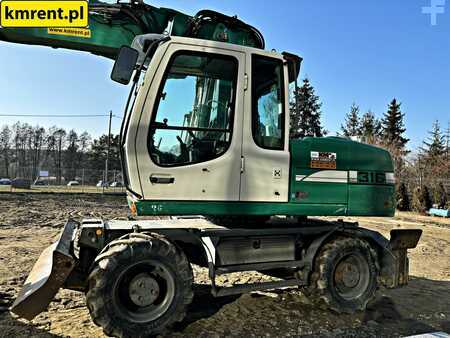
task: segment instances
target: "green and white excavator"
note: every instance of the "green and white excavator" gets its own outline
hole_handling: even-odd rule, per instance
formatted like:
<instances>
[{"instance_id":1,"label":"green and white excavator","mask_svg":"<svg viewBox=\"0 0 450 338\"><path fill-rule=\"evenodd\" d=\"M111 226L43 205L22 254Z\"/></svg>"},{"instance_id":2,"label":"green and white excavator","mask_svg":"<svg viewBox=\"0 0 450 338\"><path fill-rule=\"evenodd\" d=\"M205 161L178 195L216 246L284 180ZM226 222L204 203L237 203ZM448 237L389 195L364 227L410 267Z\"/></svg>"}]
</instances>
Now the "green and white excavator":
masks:
<instances>
[{"instance_id":1,"label":"green and white excavator","mask_svg":"<svg viewBox=\"0 0 450 338\"><path fill-rule=\"evenodd\" d=\"M380 284L392 289L408 283L407 249L416 247L422 230L392 230L389 241L378 233L341 220L329 221L311 219L307 216L393 216L395 209L395 181L393 164L389 153L383 149L337 137L289 139L289 87L296 84L302 58L292 54L266 51L263 37L259 31L236 18L206 10L192 17L171 9L153 7L141 2L108 4L94 1L89 4L89 28L72 28L0 29L0 40L85 51L116 60L110 78L122 84L132 83L121 130L121 156L131 215L128 221L98 219L67 222L58 241L43 252L28 278L11 310L18 315L30 320L45 309L60 287L86 292L86 302L93 320L106 334L121 337L138 337L164 333L176 322L183 320L187 307L192 299L193 263L208 268L212 294L217 297L259 290L287 287L301 287L336 311L349 313L365 309ZM258 271L279 278L274 281L225 287L216 284L216 275L241 271ZM139 216L173 216L166 220L148 220Z\"/></svg>"}]
</instances>

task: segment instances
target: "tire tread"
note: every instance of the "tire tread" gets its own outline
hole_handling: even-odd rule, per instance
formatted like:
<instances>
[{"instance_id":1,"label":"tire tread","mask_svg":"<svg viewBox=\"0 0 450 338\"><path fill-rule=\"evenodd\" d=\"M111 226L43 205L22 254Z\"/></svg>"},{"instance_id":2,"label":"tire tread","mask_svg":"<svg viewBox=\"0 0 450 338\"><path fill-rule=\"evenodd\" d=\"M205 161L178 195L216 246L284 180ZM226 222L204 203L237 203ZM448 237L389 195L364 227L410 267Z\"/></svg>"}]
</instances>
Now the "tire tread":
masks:
<instances>
[{"instance_id":1,"label":"tire tread","mask_svg":"<svg viewBox=\"0 0 450 338\"><path fill-rule=\"evenodd\" d=\"M92 319L95 324L101 327L106 335L117 337L145 337L165 333L172 325L183 320L185 316L187 306L192 302L193 296L192 286L193 280L193 273L190 265L183 251L164 237L158 234L152 233L148 234L129 234L107 245L97 258L94 266L88 278L89 284L89 289L86 295L86 302ZM118 319L116 315L106 310L105 304L112 301L108 291L108 280L114 277L114 269L123 262L129 262L149 257L163 257L171 263L177 278L181 281L180 296L175 298L179 300L170 315L164 314L154 322L158 321L162 324L148 330L140 324L131 324L123 320Z\"/></svg>"},{"instance_id":2,"label":"tire tread","mask_svg":"<svg viewBox=\"0 0 450 338\"><path fill-rule=\"evenodd\" d=\"M316 300L332 310L339 313L353 313L357 311L365 310L367 303L375 297L375 292L377 288L377 284L379 271L379 267L376 250L367 242L359 238L347 237L337 237L324 245L316 257L313 272L311 276L310 285L306 293L311 296ZM336 298L331 291L329 277L326 270L333 264L334 259L340 252L355 248L360 248L366 251L369 256L369 270L373 272L370 280L369 289L366 296L351 304L345 303Z\"/></svg>"}]
</instances>

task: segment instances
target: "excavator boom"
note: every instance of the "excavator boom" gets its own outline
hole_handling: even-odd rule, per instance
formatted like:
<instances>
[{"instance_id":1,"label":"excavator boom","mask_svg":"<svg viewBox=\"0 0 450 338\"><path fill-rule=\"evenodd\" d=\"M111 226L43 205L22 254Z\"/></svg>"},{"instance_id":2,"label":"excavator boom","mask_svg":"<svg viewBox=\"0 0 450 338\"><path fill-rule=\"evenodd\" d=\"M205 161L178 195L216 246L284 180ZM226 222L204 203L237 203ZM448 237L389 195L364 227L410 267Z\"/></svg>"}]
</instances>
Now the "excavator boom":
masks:
<instances>
[{"instance_id":1,"label":"excavator boom","mask_svg":"<svg viewBox=\"0 0 450 338\"><path fill-rule=\"evenodd\" d=\"M16 43L49 46L55 48L64 48L89 52L109 58L115 59L119 49L124 45L130 46L135 36L145 34L163 34L211 40L225 42L264 49L264 38L258 30L236 18L212 11L206 10L201 11L193 17L168 8L158 8L141 2L117 3L113 4L96 1L89 1L89 27L85 28L0 28L0 40Z\"/></svg>"}]
</instances>

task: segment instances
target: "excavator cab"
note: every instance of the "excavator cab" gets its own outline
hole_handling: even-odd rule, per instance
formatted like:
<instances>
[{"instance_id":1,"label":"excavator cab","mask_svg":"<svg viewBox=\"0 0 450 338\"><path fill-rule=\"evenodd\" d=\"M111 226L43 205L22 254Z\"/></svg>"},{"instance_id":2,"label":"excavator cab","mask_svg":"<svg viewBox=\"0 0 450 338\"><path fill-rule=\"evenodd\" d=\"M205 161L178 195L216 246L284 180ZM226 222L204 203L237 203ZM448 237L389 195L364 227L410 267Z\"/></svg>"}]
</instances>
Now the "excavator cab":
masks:
<instances>
[{"instance_id":1,"label":"excavator cab","mask_svg":"<svg viewBox=\"0 0 450 338\"><path fill-rule=\"evenodd\" d=\"M121 49L110 78L122 84L124 72L131 80L132 62L138 60L134 82L140 84L131 91L137 94L127 113L122 130L123 161L129 189L136 198L147 200L206 201L237 202L242 201L287 202L289 182L289 140L288 136L289 114L288 86L293 77L293 68L298 75L298 66L293 63L294 57L254 48L213 41L176 37L155 39L150 43L143 43L141 37L131 46L148 47L133 51L128 46Z\"/></svg>"}]
</instances>

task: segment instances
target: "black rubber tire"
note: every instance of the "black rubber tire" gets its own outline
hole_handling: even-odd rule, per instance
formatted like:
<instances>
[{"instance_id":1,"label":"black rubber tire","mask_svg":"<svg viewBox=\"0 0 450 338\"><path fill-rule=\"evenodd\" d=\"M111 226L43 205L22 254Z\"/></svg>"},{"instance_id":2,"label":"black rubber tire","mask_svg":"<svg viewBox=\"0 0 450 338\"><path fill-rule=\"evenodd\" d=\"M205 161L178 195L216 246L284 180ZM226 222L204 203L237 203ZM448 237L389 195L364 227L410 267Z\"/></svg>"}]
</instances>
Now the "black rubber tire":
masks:
<instances>
[{"instance_id":1,"label":"black rubber tire","mask_svg":"<svg viewBox=\"0 0 450 338\"><path fill-rule=\"evenodd\" d=\"M221 226L229 228L251 228L264 227L266 222L270 220L270 216L205 216L206 219L215 224Z\"/></svg>"},{"instance_id":2,"label":"black rubber tire","mask_svg":"<svg viewBox=\"0 0 450 338\"><path fill-rule=\"evenodd\" d=\"M139 234L135 237L131 236L110 243L99 256L89 276L89 287L86 298L87 305L92 319L96 325L101 326L106 335L117 337L149 337L166 332L174 323L179 322L185 317L186 307L192 302L193 296L192 286L193 276L191 267L184 253L177 247L162 236L155 234L147 235ZM168 274L173 277L173 296L168 303L168 308L156 318L150 321L140 320L133 320L123 314L125 309L121 302L119 294L119 282L115 282L120 278L124 278L130 270L140 262L144 264L150 260L156 261L164 266Z\"/></svg>"},{"instance_id":3,"label":"black rubber tire","mask_svg":"<svg viewBox=\"0 0 450 338\"><path fill-rule=\"evenodd\" d=\"M356 238L339 237L324 245L316 257L315 261L314 270L311 276L310 285L306 291L307 295L317 301L324 304L333 311L340 313L352 313L365 310L369 301L373 299L378 288L378 282L379 266L376 252L366 241ZM345 297L340 293L336 275L339 264L349 258L347 257L357 258L364 272L359 274L354 289L358 294L352 297Z\"/></svg>"}]
</instances>

